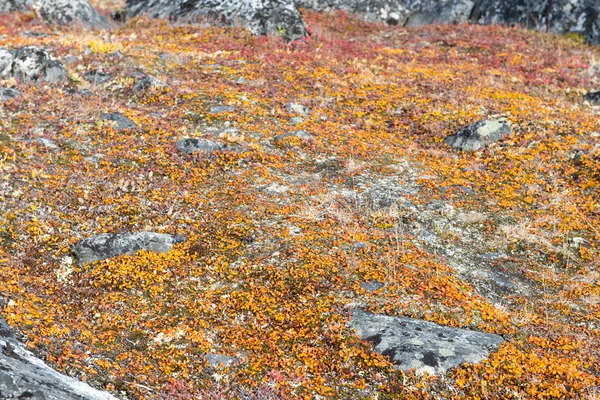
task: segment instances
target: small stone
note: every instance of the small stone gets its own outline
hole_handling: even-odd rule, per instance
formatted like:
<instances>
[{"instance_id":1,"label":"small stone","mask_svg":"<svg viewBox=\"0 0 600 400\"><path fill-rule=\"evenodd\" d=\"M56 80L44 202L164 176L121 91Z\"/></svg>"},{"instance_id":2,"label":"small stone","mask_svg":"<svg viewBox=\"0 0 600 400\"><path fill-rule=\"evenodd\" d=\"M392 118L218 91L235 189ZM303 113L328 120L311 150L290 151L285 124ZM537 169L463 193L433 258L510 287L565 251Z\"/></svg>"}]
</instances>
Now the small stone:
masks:
<instances>
[{"instance_id":1,"label":"small stone","mask_svg":"<svg viewBox=\"0 0 600 400\"><path fill-rule=\"evenodd\" d=\"M310 114L311 110L307 107L303 105L295 103L288 103L287 105L286 103L286 108L289 112L299 114L304 116L308 116Z\"/></svg>"},{"instance_id":2,"label":"small stone","mask_svg":"<svg viewBox=\"0 0 600 400\"><path fill-rule=\"evenodd\" d=\"M463 128L457 133L446 138L445 142L455 148L465 151L475 151L492 143L511 136L512 130L510 124L505 118L491 120L482 120Z\"/></svg>"},{"instance_id":3,"label":"small stone","mask_svg":"<svg viewBox=\"0 0 600 400\"><path fill-rule=\"evenodd\" d=\"M69 54L63 58L63 63L69 65L80 62L81 60L80 58Z\"/></svg>"},{"instance_id":4,"label":"small stone","mask_svg":"<svg viewBox=\"0 0 600 400\"><path fill-rule=\"evenodd\" d=\"M364 282L363 282L359 285L364 289L369 292L372 292L382 288L384 285L383 283L376 281L378 280L371 279L370 281Z\"/></svg>"},{"instance_id":5,"label":"small stone","mask_svg":"<svg viewBox=\"0 0 600 400\"><path fill-rule=\"evenodd\" d=\"M282 134L275 136L274 140L276 143L280 143L284 142L286 138L295 137L296 137L306 142L313 143L314 141L314 137L310 134L307 132L303 130L297 130L299 131L290 132Z\"/></svg>"},{"instance_id":6,"label":"small stone","mask_svg":"<svg viewBox=\"0 0 600 400\"><path fill-rule=\"evenodd\" d=\"M304 122L304 119L301 117L295 116L297 117L291 117L289 121L290 125L298 125Z\"/></svg>"},{"instance_id":7,"label":"small stone","mask_svg":"<svg viewBox=\"0 0 600 400\"><path fill-rule=\"evenodd\" d=\"M177 150L183 153L190 154L196 152L201 152L210 153L224 150L226 147L226 145L209 140L197 138L182 138L177 141L176 146Z\"/></svg>"},{"instance_id":8,"label":"small stone","mask_svg":"<svg viewBox=\"0 0 600 400\"><path fill-rule=\"evenodd\" d=\"M113 79L111 75L100 71L94 70L90 70L84 74L84 79L94 85L100 85L105 83Z\"/></svg>"},{"instance_id":9,"label":"small stone","mask_svg":"<svg viewBox=\"0 0 600 400\"><path fill-rule=\"evenodd\" d=\"M141 78L137 80L133 88L133 93L138 94L146 91L150 89L155 89L161 87L167 87L166 83L153 77L149 75Z\"/></svg>"},{"instance_id":10,"label":"small stone","mask_svg":"<svg viewBox=\"0 0 600 400\"><path fill-rule=\"evenodd\" d=\"M45 138L38 138L36 140L47 148L52 149L57 149L60 147L57 145L52 140Z\"/></svg>"},{"instance_id":11,"label":"small stone","mask_svg":"<svg viewBox=\"0 0 600 400\"><path fill-rule=\"evenodd\" d=\"M593 92L589 92L583 97L587 100L595 105L600 105L600 91L591 91Z\"/></svg>"},{"instance_id":12,"label":"small stone","mask_svg":"<svg viewBox=\"0 0 600 400\"><path fill-rule=\"evenodd\" d=\"M0 102L5 102L10 100L20 95L20 93L18 90L10 88L1 88L0 86Z\"/></svg>"},{"instance_id":13,"label":"small stone","mask_svg":"<svg viewBox=\"0 0 600 400\"><path fill-rule=\"evenodd\" d=\"M229 367L240 362L237 358L219 354L211 353L203 355L205 359L212 368L220 368Z\"/></svg>"},{"instance_id":14,"label":"small stone","mask_svg":"<svg viewBox=\"0 0 600 400\"><path fill-rule=\"evenodd\" d=\"M218 114L227 112L231 112L235 111L235 107L233 106L214 106L210 108L209 113L212 114Z\"/></svg>"},{"instance_id":15,"label":"small stone","mask_svg":"<svg viewBox=\"0 0 600 400\"><path fill-rule=\"evenodd\" d=\"M124 129L132 129L137 127L137 125L127 117L119 113L108 113L100 115L100 121L106 121L115 122L119 130Z\"/></svg>"},{"instance_id":16,"label":"small stone","mask_svg":"<svg viewBox=\"0 0 600 400\"><path fill-rule=\"evenodd\" d=\"M144 250L160 253L164 253L170 251L175 244L181 243L187 240L185 237L177 235L163 234L151 232L138 232L136 233L108 234L102 234L85 239L78 242L73 251L77 260L80 265L86 264L91 262L110 258L125 254L134 255L137 251Z\"/></svg>"}]
</instances>

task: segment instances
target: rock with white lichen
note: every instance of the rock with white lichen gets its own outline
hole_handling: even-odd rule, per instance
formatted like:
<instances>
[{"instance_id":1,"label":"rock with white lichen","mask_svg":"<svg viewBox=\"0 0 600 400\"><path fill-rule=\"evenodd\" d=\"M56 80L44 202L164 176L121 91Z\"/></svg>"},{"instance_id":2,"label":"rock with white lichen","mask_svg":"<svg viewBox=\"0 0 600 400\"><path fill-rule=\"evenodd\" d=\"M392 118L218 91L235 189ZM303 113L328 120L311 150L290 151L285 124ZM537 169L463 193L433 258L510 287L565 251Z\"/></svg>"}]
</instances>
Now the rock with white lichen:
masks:
<instances>
[{"instance_id":1,"label":"rock with white lichen","mask_svg":"<svg viewBox=\"0 0 600 400\"><path fill-rule=\"evenodd\" d=\"M272 34L280 36L289 42L307 36L306 28L301 15L295 6L293 0L261 0L257 1L237 0L127 0L127 15L131 17L146 14L153 18L157 18L198 22L210 22L221 25L240 25L249 29L253 34L258 35Z\"/></svg>"},{"instance_id":2,"label":"rock with white lichen","mask_svg":"<svg viewBox=\"0 0 600 400\"><path fill-rule=\"evenodd\" d=\"M504 117L499 119L482 120L462 128L459 132L446 138L445 142L454 148L466 151L476 151L492 143L511 136L512 130L510 124Z\"/></svg>"},{"instance_id":3,"label":"rock with white lichen","mask_svg":"<svg viewBox=\"0 0 600 400\"><path fill-rule=\"evenodd\" d=\"M84 28L91 29L105 29L109 27L108 20L96 10L92 7L88 0L33 0L29 4L36 14L48 24L65 26L69 26L75 24L81 24Z\"/></svg>"},{"instance_id":4,"label":"rock with white lichen","mask_svg":"<svg viewBox=\"0 0 600 400\"><path fill-rule=\"evenodd\" d=\"M400 369L405 370L415 369L419 373L425 372L433 374L441 374L464 363L478 363L484 359L504 341L502 337L498 335L463 329L443 326L430 322L410 318L381 315L366 312L355 308L352 312L352 326L361 338L372 342L375 350L380 353L389 357L394 364Z\"/></svg>"},{"instance_id":5,"label":"rock with white lichen","mask_svg":"<svg viewBox=\"0 0 600 400\"><path fill-rule=\"evenodd\" d=\"M5 79L12 77L26 83L45 83L56 84L67 81L68 77L67 72L62 63L47 51L43 49L32 46L26 46L15 50L0 49L0 77Z\"/></svg>"},{"instance_id":6,"label":"rock with white lichen","mask_svg":"<svg viewBox=\"0 0 600 400\"><path fill-rule=\"evenodd\" d=\"M137 232L135 233L109 234L102 234L81 240L77 244L73 250L76 258L80 265L86 264L91 262L110 258L125 254L132 255L141 250L151 251L159 253L164 253L170 251L175 244L181 243L186 241L185 237L177 235L163 234L151 232Z\"/></svg>"}]
</instances>

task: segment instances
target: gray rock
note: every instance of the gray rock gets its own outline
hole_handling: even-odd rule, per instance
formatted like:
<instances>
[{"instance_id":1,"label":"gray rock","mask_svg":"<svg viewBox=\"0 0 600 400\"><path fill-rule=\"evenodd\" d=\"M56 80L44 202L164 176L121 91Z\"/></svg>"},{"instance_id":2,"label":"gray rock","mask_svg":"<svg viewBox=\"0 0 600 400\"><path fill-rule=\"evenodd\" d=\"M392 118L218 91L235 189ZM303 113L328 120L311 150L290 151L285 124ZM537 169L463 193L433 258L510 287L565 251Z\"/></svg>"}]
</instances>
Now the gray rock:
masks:
<instances>
[{"instance_id":1,"label":"gray rock","mask_svg":"<svg viewBox=\"0 0 600 400\"><path fill-rule=\"evenodd\" d=\"M227 25L238 24L247 28L255 35L273 34L281 36L286 40L291 41L307 36L306 28L301 15L295 6L293 0L263 0L259 1L237 0L127 0L127 13L130 18L143 14L147 14L153 18L171 19L176 20L181 19L186 21L197 22L211 21L216 24Z\"/></svg>"},{"instance_id":2,"label":"gray rock","mask_svg":"<svg viewBox=\"0 0 600 400\"><path fill-rule=\"evenodd\" d=\"M216 114L235 111L235 107L233 106L212 106L209 111L210 114Z\"/></svg>"},{"instance_id":3,"label":"gray rock","mask_svg":"<svg viewBox=\"0 0 600 400\"><path fill-rule=\"evenodd\" d=\"M91 5L88 0L33 0L30 5L37 15L43 19L48 24L68 26L79 23L88 29L105 29L109 27L108 20L102 15L97 12Z\"/></svg>"},{"instance_id":4,"label":"gray rock","mask_svg":"<svg viewBox=\"0 0 600 400\"><path fill-rule=\"evenodd\" d=\"M274 141L277 143L281 143L285 141L285 139L291 137L295 137L300 139L306 142L313 143L314 141L314 137L310 134L307 132L303 130L296 130L298 131L283 133L285 134L280 134L274 137Z\"/></svg>"},{"instance_id":5,"label":"gray rock","mask_svg":"<svg viewBox=\"0 0 600 400\"><path fill-rule=\"evenodd\" d=\"M19 343L11 337L2 336L2 319L0 316L0 399L7 400L29 399L36 400L118 400L109 393L97 390L86 384L61 374L47 366Z\"/></svg>"},{"instance_id":6,"label":"gray rock","mask_svg":"<svg viewBox=\"0 0 600 400\"><path fill-rule=\"evenodd\" d=\"M290 125L296 125L300 124L304 122L304 119L301 117L296 116L291 118L290 119L289 121Z\"/></svg>"},{"instance_id":7,"label":"gray rock","mask_svg":"<svg viewBox=\"0 0 600 400\"><path fill-rule=\"evenodd\" d=\"M294 113L299 114L305 116L309 115L311 111L309 108L303 105L295 103L288 103L287 105L286 103L286 108L290 113Z\"/></svg>"},{"instance_id":8,"label":"gray rock","mask_svg":"<svg viewBox=\"0 0 600 400\"><path fill-rule=\"evenodd\" d=\"M382 22L389 25L420 25L428 23L456 23L466 21L469 17L474 4L473 0L353 0L295 0L296 7L322 11L342 10L360 15L363 19L374 22Z\"/></svg>"},{"instance_id":9,"label":"gray rock","mask_svg":"<svg viewBox=\"0 0 600 400\"><path fill-rule=\"evenodd\" d=\"M11 329L1 314L0 316L0 338L14 338L14 334Z\"/></svg>"},{"instance_id":10,"label":"gray rock","mask_svg":"<svg viewBox=\"0 0 600 400\"><path fill-rule=\"evenodd\" d=\"M463 128L457 133L446 138L445 142L455 148L465 151L475 151L491 143L496 142L511 135L512 131L510 124L505 118L490 120L483 120L467 126Z\"/></svg>"},{"instance_id":11,"label":"gray rock","mask_svg":"<svg viewBox=\"0 0 600 400\"><path fill-rule=\"evenodd\" d=\"M583 97L587 100L592 103L596 105L600 105L600 91L592 91L594 92L589 92Z\"/></svg>"},{"instance_id":12,"label":"gray rock","mask_svg":"<svg viewBox=\"0 0 600 400\"><path fill-rule=\"evenodd\" d=\"M40 143L47 148L52 149L59 149L59 146L53 141L49 139L45 138L39 138L35 140Z\"/></svg>"},{"instance_id":13,"label":"gray rock","mask_svg":"<svg viewBox=\"0 0 600 400\"><path fill-rule=\"evenodd\" d=\"M362 339L372 342L376 351L391 358L392 362L400 369L405 370L416 368L418 373L427 372L433 374L444 374L448 369L458 366L463 363L478 363L484 359L504 341L500 336L492 334L457 328L446 327L430 322L408 318L379 315L355 309L352 312L352 325Z\"/></svg>"},{"instance_id":14,"label":"gray rock","mask_svg":"<svg viewBox=\"0 0 600 400\"><path fill-rule=\"evenodd\" d=\"M196 152L201 152L210 153L224 150L227 146L224 144L209 140L205 139L195 138L182 138L177 141L176 146L177 150L183 153L190 154Z\"/></svg>"},{"instance_id":15,"label":"gray rock","mask_svg":"<svg viewBox=\"0 0 600 400\"><path fill-rule=\"evenodd\" d=\"M26 5L24 0L0 0L0 14L9 13L16 11L26 11L27 9Z\"/></svg>"},{"instance_id":16,"label":"gray rock","mask_svg":"<svg viewBox=\"0 0 600 400\"><path fill-rule=\"evenodd\" d=\"M10 69L14 60L14 51L12 51L4 49L0 49L0 77L5 76L6 76L10 73Z\"/></svg>"},{"instance_id":17,"label":"gray rock","mask_svg":"<svg viewBox=\"0 0 600 400\"><path fill-rule=\"evenodd\" d=\"M369 280L371 281L363 282L359 285L367 291L370 292L376 291L384 287L384 284L373 279Z\"/></svg>"},{"instance_id":18,"label":"gray rock","mask_svg":"<svg viewBox=\"0 0 600 400\"><path fill-rule=\"evenodd\" d=\"M20 95L20 93L18 90L10 88L4 88L0 87L0 102L3 102L8 101Z\"/></svg>"},{"instance_id":19,"label":"gray rock","mask_svg":"<svg viewBox=\"0 0 600 400\"><path fill-rule=\"evenodd\" d=\"M237 358L219 354L211 353L203 355L208 364L213 368L218 368L229 367L238 363L239 361Z\"/></svg>"},{"instance_id":20,"label":"gray rock","mask_svg":"<svg viewBox=\"0 0 600 400\"><path fill-rule=\"evenodd\" d=\"M0 50L0 77L8 78L13 77L18 80L28 83L35 83L42 82L54 84L65 82L68 78L68 74L62 63L45 50L32 46L26 46L13 51Z\"/></svg>"},{"instance_id":21,"label":"gray rock","mask_svg":"<svg viewBox=\"0 0 600 400\"><path fill-rule=\"evenodd\" d=\"M161 253L170 251L175 244L186 242L186 238L178 235L162 234L151 232L138 232L136 233L108 234L102 234L79 241L73 250L76 258L81 265L99 260L103 260L125 254L132 255L141 250L146 250Z\"/></svg>"},{"instance_id":22,"label":"gray rock","mask_svg":"<svg viewBox=\"0 0 600 400\"><path fill-rule=\"evenodd\" d=\"M100 121L106 121L115 122L119 130L124 129L132 129L137 127L137 125L127 117L119 113L108 113L100 115Z\"/></svg>"},{"instance_id":23,"label":"gray rock","mask_svg":"<svg viewBox=\"0 0 600 400\"><path fill-rule=\"evenodd\" d=\"M113 77L109 74L105 73L101 71L94 70L90 70L83 75L84 79L94 85L100 85L105 83L113 79Z\"/></svg>"},{"instance_id":24,"label":"gray rock","mask_svg":"<svg viewBox=\"0 0 600 400\"><path fill-rule=\"evenodd\" d=\"M68 55L63 58L63 63L69 65L80 62L82 60L78 57L73 55Z\"/></svg>"},{"instance_id":25,"label":"gray rock","mask_svg":"<svg viewBox=\"0 0 600 400\"><path fill-rule=\"evenodd\" d=\"M136 83L134 84L133 91L134 94L139 94L145 92L150 89L154 89L167 86L166 83L153 77L149 75L136 80Z\"/></svg>"},{"instance_id":26,"label":"gray rock","mask_svg":"<svg viewBox=\"0 0 600 400\"><path fill-rule=\"evenodd\" d=\"M550 1L530 0L480 0L475 5L472 11L471 18L473 22L487 24L504 24L512 26L519 25L526 28L552 32L558 34L572 33L582 35L590 44L600 44L600 3L596 0L554 0Z\"/></svg>"}]
</instances>

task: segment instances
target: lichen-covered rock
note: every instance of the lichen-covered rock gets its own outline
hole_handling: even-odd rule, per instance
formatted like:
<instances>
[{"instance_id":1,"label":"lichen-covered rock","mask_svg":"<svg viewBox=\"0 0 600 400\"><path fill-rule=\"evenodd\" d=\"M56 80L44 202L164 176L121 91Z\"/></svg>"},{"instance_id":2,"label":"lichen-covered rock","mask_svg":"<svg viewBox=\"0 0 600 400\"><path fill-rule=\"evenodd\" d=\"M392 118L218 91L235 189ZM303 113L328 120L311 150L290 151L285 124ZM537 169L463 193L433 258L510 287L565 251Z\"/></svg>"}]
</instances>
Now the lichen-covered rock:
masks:
<instances>
[{"instance_id":1,"label":"lichen-covered rock","mask_svg":"<svg viewBox=\"0 0 600 400\"><path fill-rule=\"evenodd\" d=\"M544 30L559 34L573 33L581 35L589 42L593 44L600 44L600 3L596 0L555 0L551 1L529 0L481 0L475 4L471 16L473 22L488 24L495 24L518 25L531 29Z\"/></svg>"},{"instance_id":2,"label":"lichen-covered rock","mask_svg":"<svg viewBox=\"0 0 600 400\"><path fill-rule=\"evenodd\" d=\"M144 14L154 18L171 19L180 19L193 22L209 21L220 24L229 25L240 24L246 27L255 35L274 34L281 36L286 40L291 41L307 36L306 28L301 15L294 5L293 0L256 0L252 1L244 0L127 0L127 8L128 18Z\"/></svg>"},{"instance_id":3,"label":"lichen-covered rock","mask_svg":"<svg viewBox=\"0 0 600 400\"><path fill-rule=\"evenodd\" d=\"M138 127L132 120L125 116L120 113L114 112L116 113L108 113L100 115L100 121L107 121L115 123L118 130L126 129L132 129Z\"/></svg>"},{"instance_id":4,"label":"lichen-covered rock","mask_svg":"<svg viewBox=\"0 0 600 400\"><path fill-rule=\"evenodd\" d=\"M380 315L353 309L352 314L352 325L361 338L372 342L376 351L391 358L392 362L400 369L407 370L415 368L419 373L425 372L433 374L441 374L452 368L464 363L477 363L481 361L504 341L502 337L492 334L457 328L446 327L430 322L409 318Z\"/></svg>"},{"instance_id":5,"label":"lichen-covered rock","mask_svg":"<svg viewBox=\"0 0 600 400\"><path fill-rule=\"evenodd\" d=\"M88 0L33 0L30 5L37 15L41 18L48 24L54 24L63 26L72 25L76 23L81 23L86 29L105 29L109 27L108 20L102 15L97 12L91 5Z\"/></svg>"},{"instance_id":6,"label":"lichen-covered rock","mask_svg":"<svg viewBox=\"0 0 600 400\"><path fill-rule=\"evenodd\" d=\"M212 114L218 114L227 112L231 112L235 111L235 107L233 106L227 106L222 105L218 106L213 106L209 109L209 113Z\"/></svg>"},{"instance_id":7,"label":"lichen-covered rock","mask_svg":"<svg viewBox=\"0 0 600 400\"><path fill-rule=\"evenodd\" d=\"M0 102L3 102L8 101L20 95L20 93L18 90L10 88L4 88L0 87Z\"/></svg>"},{"instance_id":8,"label":"lichen-covered rock","mask_svg":"<svg viewBox=\"0 0 600 400\"><path fill-rule=\"evenodd\" d=\"M456 23L468 20L473 4L473 0L447 0L443 1L437 0L320 0L295 0L296 7L322 11L342 10L360 15L368 21L381 22L391 25L421 25L431 23Z\"/></svg>"},{"instance_id":9,"label":"lichen-covered rock","mask_svg":"<svg viewBox=\"0 0 600 400\"><path fill-rule=\"evenodd\" d=\"M595 105L600 105L600 91L593 91L588 93L583 97L591 103Z\"/></svg>"},{"instance_id":10,"label":"lichen-covered rock","mask_svg":"<svg viewBox=\"0 0 600 400\"><path fill-rule=\"evenodd\" d=\"M455 148L467 151L475 151L491 143L496 142L511 135L512 131L510 123L504 118L489 120L482 120L465 127L455 134L446 138L445 142Z\"/></svg>"},{"instance_id":11,"label":"lichen-covered rock","mask_svg":"<svg viewBox=\"0 0 600 400\"><path fill-rule=\"evenodd\" d=\"M237 358L229 356L213 353L203 355L208 364L213 368L220 368L229 367L240 362Z\"/></svg>"},{"instance_id":12,"label":"lichen-covered rock","mask_svg":"<svg viewBox=\"0 0 600 400\"><path fill-rule=\"evenodd\" d=\"M27 9L24 0L0 0L0 14L13 12L16 11L24 11Z\"/></svg>"},{"instance_id":13,"label":"lichen-covered rock","mask_svg":"<svg viewBox=\"0 0 600 400\"><path fill-rule=\"evenodd\" d=\"M67 72L61 62L51 55L48 51L32 46L26 46L12 51L0 50L0 77L8 78L13 77L18 80L28 83L37 83L42 82L54 84L60 83L66 81L68 77Z\"/></svg>"},{"instance_id":14,"label":"lichen-covered rock","mask_svg":"<svg viewBox=\"0 0 600 400\"><path fill-rule=\"evenodd\" d=\"M151 232L138 232L134 233L110 234L102 234L79 241L73 250L76 258L80 265L86 264L94 261L107 259L121 255L126 254L132 255L141 250L146 250L161 253L170 251L175 244L181 243L186 241L185 237L177 235L163 234Z\"/></svg>"},{"instance_id":15,"label":"lichen-covered rock","mask_svg":"<svg viewBox=\"0 0 600 400\"><path fill-rule=\"evenodd\" d=\"M177 150L183 153L190 154L196 152L201 152L210 153L224 150L227 146L224 144L220 143L210 140L198 138L182 138L177 141L176 146Z\"/></svg>"},{"instance_id":16,"label":"lichen-covered rock","mask_svg":"<svg viewBox=\"0 0 600 400\"><path fill-rule=\"evenodd\" d=\"M291 113L299 114L304 116L308 116L310 114L311 110L307 107L301 104L295 103L290 103L286 104L286 109Z\"/></svg>"},{"instance_id":17,"label":"lichen-covered rock","mask_svg":"<svg viewBox=\"0 0 600 400\"><path fill-rule=\"evenodd\" d=\"M145 92L150 89L153 89L165 87L168 85L166 83L153 77L154 76L147 75L137 79L135 85L134 83L133 92L135 94L139 94Z\"/></svg>"}]
</instances>

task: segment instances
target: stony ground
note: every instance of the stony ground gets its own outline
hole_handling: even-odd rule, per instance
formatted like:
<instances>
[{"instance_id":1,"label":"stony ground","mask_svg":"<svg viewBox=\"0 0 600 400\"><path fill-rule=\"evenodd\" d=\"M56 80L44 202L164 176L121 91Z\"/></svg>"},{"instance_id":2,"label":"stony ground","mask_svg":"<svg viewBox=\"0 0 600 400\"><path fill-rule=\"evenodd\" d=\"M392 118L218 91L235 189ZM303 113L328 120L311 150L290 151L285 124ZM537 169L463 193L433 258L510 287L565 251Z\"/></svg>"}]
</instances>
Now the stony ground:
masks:
<instances>
[{"instance_id":1,"label":"stony ground","mask_svg":"<svg viewBox=\"0 0 600 400\"><path fill-rule=\"evenodd\" d=\"M2 313L31 349L61 371L125 399L266 398L381 398L596 399L600 396L600 287L599 240L600 130L599 109L582 97L598 85L600 51L577 40L497 27L445 26L406 29L367 24L343 15L304 14L313 37L287 45L274 37L253 37L244 30L172 25L138 18L105 34L46 28L26 14L0 17L0 47L40 46L66 62L72 83L64 87L27 85L10 79L0 84L22 92L14 99L0 104L0 294ZM396 371L390 361L359 339L348 323L352 307L500 334L507 341L482 364L461 367L439 377ZM182 235L189 239L168 253L139 252L79 267L72 257L77 241L99 233L143 230ZM455 152L443 140L467 124L500 114L512 122L513 137L474 153ZM177 150L176 142L183 137L208 138L237 151L187 154ZM128 116L138 127L124 130L99 119L102 114L115 112ZM105 83L92 86L83 76L92 69L111 75ZM135 85L147 74L165 83L134 91ZM225 355L237 361L222 369L209 362ZM308 135L273 138L300 129ZM370 291L375 280L385 286Z\"/></svg>"}]
</instances>

